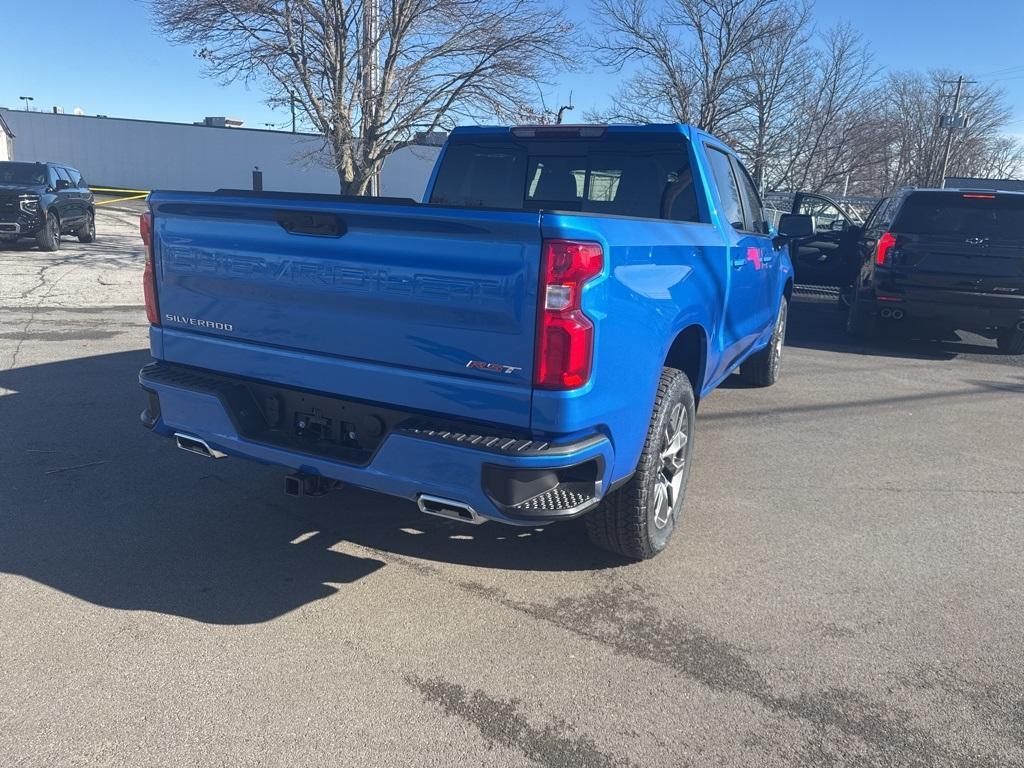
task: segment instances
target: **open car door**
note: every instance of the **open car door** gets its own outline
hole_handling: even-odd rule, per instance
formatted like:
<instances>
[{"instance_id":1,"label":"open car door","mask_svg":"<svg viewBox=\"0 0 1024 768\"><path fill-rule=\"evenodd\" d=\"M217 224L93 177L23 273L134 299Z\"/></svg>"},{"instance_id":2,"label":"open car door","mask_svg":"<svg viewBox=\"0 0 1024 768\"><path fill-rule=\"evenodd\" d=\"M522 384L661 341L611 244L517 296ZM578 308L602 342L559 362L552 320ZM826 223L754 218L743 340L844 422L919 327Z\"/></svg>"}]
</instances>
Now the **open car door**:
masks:
<instances>
[{"instance_id":1,"label":"open car door","mask_svg":"<svg viewBox=\"0 0 1024 768\"><path fill-rule=\"evenodd\" d=\"M822 195L810 193L797 193L794 198L792 213L811 216L814 223L814 237L800 242L793 257L795 283L805 285L834 286L843 289L851 285L858 267L857 254L857 242L862 228L860 224L835 201Z\"/></svg>"}]
</instances>

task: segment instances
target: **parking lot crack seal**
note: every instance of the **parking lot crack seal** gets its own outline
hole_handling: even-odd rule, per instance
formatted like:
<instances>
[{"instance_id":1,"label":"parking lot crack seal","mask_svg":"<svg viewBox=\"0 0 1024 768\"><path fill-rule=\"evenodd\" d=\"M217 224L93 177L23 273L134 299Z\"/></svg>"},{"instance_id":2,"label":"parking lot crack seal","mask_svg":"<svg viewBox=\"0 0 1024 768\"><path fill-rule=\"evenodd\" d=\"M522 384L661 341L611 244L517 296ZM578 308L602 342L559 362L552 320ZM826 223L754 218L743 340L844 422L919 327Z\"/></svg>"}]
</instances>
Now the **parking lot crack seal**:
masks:
<instances>
[{"instance_id":1,"label":"parking lot crack seal","mask_svg":"<svg viewBox=\"0 0 1024 768\"><path fill-rule=\"evenodd\" d=\"M932 733L915 725L911 714L847 688L832 687L819 691L785 695L773 692L764 676L750 663L743 650L690 624L661 616L641 587L614 582L584 598L559 598L550 606L513 600L499 589L456 579L453 584L470 593L602 644L617 652L668 667L718 693L743 695L758 703L768 712L808 724L817 736L808 743L814 747L815 764L828 765L838 757L827 751L854 748L852 741L873 754L873 764L902 765L924 768L938 765L961 766L986 766L1000 764L994 756L951 751ZM464 691L461 699L446 687L430 687L439 697L442 691L450 691L455 709L466 700ZM418 567L446 579L439 570L417 563Z\"/></svg>"},{"instance_id":2,"label":"parking lot crack seal","mask_svg":"<svg viewBox=\"0 0 1024 768\"><path fill-rule=\"evenodd\" d=\"M474 726L487 741L517 750L532 761L548 768L568 768L575 766L590 768L630 768L636 764L625 758L613 756L601 751L590 738L570 738L555 725L533 726L521 712L518 701L494 698L481 690L467 691L463 686L437 678L425 679L410 675L405 677L406 682L419 691L425 700L441 707L445 714L461 719Z\"/></svg>"}]
</instances>

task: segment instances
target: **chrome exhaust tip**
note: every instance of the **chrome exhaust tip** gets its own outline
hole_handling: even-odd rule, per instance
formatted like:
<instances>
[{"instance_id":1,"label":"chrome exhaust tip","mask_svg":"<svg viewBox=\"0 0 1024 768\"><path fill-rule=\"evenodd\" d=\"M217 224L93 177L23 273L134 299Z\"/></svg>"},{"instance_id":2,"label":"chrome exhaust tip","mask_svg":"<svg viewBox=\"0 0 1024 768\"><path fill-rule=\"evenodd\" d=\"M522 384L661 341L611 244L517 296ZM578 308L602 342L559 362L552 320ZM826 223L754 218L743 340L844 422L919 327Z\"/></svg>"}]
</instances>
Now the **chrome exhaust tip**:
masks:
<instances>
[{"instance_id":1,"label":"chrome exhaust tip","mask_svg":"<svg viewBox=\"0 0 1024 768\"><path fill-rule=\"evenodd\" d=\"M900 309L893 309L891 315L893 319L898 320L902 319L904 316L904 311Z\"/></svg>"},{"instance_id":2,"label":"chrome exhaust tip","mask_svg":"<svg viewBox=\"0 0 1024 768\"><path fill-rule=\"evenodd\" d=\"M174 433L177 448L209 458L217 459L226 457L227 454L212 448L203 440L200 438L182 433Z\"/></svg>"},{"instance_id":3,"label":"chrome exhaust tip","mask_svg":"<svg viewBox=\"0 0 1024 768\"><path fill-rule=\"evenodd\" d=\"M1019 322L1015 325L1016 330L1024 332L1024 320L1023 320Z\"/></svg>"},{"instance_id":4,"label":"chrome exhaust tip","mask_svg":"<svg viewBox=\"0 0 1024 768\"><path fill-rule=\"evenodd\" d=\"M486 518L481 517L474 509L465 503L421 493L417 498L417 506L421 512L432 515L476 525L486 522Z\"/></svg>"},{"instance_id":5,"label":"chrome exhaust tip","mask_svg":"<svg viewBox=\"0 0 1024 768\"><path fill-rule=\"evenodd\" d=\"M890 318L894 314L892 310L886 307L880 310L880 316L886 319Z\"/></svg>"}]
</instances>

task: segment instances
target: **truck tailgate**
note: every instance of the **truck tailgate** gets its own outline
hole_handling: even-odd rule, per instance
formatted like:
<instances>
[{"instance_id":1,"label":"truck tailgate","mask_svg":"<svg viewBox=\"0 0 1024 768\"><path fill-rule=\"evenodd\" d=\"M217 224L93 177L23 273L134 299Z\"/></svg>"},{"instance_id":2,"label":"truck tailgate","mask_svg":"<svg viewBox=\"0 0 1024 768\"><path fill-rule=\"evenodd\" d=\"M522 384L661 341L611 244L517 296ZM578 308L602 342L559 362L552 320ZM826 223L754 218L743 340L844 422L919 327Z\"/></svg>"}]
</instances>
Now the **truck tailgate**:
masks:
<instances>
[{"instance_id":1,"label":"truck tailgate","mask_svg":"<svg viewBox=\"0 0 1024 768\"><path fill-rule=\"evenodd\" d=\"M528 425L541 238L538 213L455 209L377 201L360 202L315 196L156 192L151 195L159 306L164 332L189 343L165 343L168 359L202 367L222 353L237 372L247 349L262 377L340 395L373 399L395 391L394 376L403 381L405 403L441 402L414 396L416 386L448 387L446 414L462 416L497 385L523 405L520 418L503 409L501 421ZM284 352L280 359L320 364L317 369L338 372L306 383L257 362ZM376 387L369 372L392 378ZM471 361L497 365L473 367ZM353 379L344 375L350 363Z\"/></svg>"}]
</instances>

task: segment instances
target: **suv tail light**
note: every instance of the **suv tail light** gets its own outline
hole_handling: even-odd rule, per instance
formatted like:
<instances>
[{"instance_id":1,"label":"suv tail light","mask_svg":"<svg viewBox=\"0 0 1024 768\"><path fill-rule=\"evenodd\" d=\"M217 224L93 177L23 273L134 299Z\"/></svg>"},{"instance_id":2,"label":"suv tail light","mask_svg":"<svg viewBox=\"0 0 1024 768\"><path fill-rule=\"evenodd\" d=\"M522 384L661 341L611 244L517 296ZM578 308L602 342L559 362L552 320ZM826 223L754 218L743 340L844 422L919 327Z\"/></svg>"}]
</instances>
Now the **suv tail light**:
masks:
<instances>
[{"instance_id":1,"label":"suv tail light","mask_svg":"<svg viewBox=\"0 0 1024 768\"><path fill-rule=\"evenodd\" d=\"M582 288L586 282L600 274L603 268L603 251L600 243L566 240L545 240L542 245L541 278L534 379L535 386L542 389L565 390L581 387L589 381L592 366L594 325L581 309Z\"/></svg>"},{"instance_id":2,"label":"suv tail light","mask_svg":"<svg viewBox=\"0 0 1024 768\"><path fill-rule=\"evenodd\" d=\"M891 232L885 232L879 238L876 244L875 255L875 264L884 266L891 263L891 254L896 244L896 238Z\"/></svg>"},{"instance_id":3,"label":"suv tail light","mask_svg":"<svg viewBox=\"0 0 1024 768\"><path fill-rule=\"evenodd\" d=\"M141 238L146 248L146 253L143 279L146 313L149 322L154 325L160 325L160 317L157 297L154 258L152 214L149 210L141 214L139 224Z\"/></svg>"}]
</instances>

